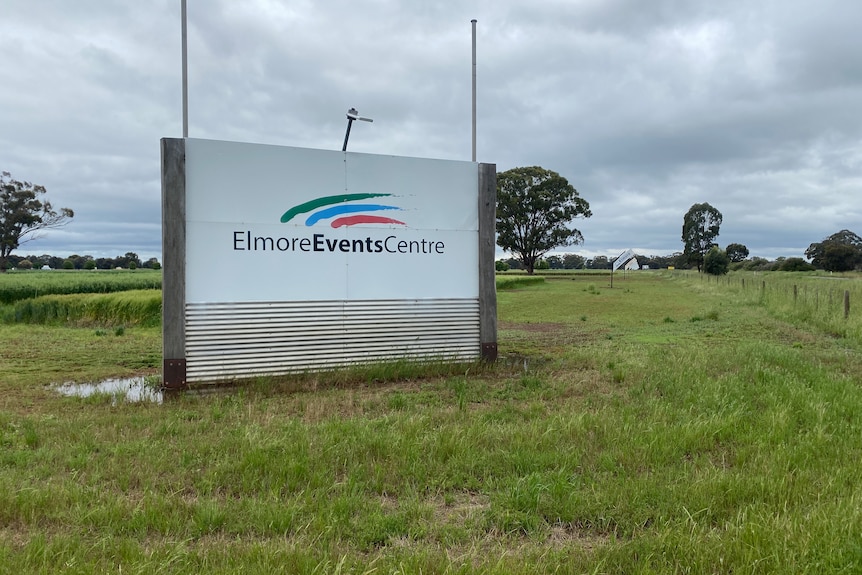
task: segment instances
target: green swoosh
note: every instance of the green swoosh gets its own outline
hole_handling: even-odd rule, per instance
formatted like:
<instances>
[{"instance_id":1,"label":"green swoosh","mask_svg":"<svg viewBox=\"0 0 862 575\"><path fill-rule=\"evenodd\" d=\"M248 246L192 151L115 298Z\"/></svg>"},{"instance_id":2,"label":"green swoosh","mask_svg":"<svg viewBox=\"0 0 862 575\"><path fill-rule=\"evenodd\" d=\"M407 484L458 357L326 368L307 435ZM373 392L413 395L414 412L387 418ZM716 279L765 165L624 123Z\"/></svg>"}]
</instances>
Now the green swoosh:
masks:
<instances>
[{"instance_id":1,"label":"green swoosh","mask_svg":"<svg viewBox=\"0 0 862 575\"><path fill-rule=\"evenodd\" d=\"M323 206L345 202L370 198L391 196L391 194L360 193L356 194L347 194L323 197L295 206L284 213L281 217L280 222L285 223L294 217L299 214L308 212Z\"/></svg>"}]
</instances>

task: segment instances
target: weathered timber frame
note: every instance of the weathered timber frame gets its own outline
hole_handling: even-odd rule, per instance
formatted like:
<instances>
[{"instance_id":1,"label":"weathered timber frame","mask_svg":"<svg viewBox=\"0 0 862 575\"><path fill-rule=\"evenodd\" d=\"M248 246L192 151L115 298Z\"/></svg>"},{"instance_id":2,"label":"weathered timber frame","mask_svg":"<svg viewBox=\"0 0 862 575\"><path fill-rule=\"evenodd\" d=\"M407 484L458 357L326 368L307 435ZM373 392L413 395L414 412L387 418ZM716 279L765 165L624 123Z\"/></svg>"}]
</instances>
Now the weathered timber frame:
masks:
<instances>
[{"instance_id":1,"label":"weathered timber frame","mask_svg":"<svg viewBox=\"0 0 862 575\"><path fill-rule=\"evenodd\" d=\"M163 385L169 389L182 389L186 387L185 325L186 229L186 205L185 140L164 138L161 142L162 184L162 260L163 280L162 299L163 371Z\"/></svg>"}]
</instances>

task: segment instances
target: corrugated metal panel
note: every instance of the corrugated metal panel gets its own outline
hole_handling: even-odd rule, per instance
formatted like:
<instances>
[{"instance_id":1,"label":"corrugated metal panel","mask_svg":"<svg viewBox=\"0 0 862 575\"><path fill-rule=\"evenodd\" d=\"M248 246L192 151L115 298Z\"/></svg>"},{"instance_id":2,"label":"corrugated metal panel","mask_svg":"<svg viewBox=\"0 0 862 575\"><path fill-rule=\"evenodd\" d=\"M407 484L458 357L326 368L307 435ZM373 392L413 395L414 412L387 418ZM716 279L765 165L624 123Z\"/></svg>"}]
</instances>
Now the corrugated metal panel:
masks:
<instances>
[{"instance_id":1,"label":"corrugated metal panel","mask_svg":"<svg viewBox=\"0 0 862 575\"><path fill-rule=\"evenodd\" d=\"M431 299L413 300L207 303L186 304L186 340L187 382L212 381L267 374L275 375L298 371L316 370L353 364L399 359L443 358L454 360L468 360L480 357L479 299Z\"/></svg>"}]
</instances>

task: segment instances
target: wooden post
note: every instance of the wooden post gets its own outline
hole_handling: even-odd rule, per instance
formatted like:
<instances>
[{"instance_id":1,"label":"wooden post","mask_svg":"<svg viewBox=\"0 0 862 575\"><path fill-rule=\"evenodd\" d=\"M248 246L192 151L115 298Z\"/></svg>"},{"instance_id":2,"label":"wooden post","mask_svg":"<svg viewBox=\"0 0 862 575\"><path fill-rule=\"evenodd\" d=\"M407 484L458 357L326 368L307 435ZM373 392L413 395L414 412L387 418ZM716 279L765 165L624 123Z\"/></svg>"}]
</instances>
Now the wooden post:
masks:
<instances>
[{"instance_id":1,"label":"wooden post","mask_svg":"<svg viewBox=\"0 0 862 575\"><path fill-rule=\"evenodd\" d=\"M185 321L186 211L186 161L185 139L162 138L161 143L162 175L162 246L163 290L162 317L163 351L163 386L168 389L182 389L186 387Z\"/></svg>"},{"instance_id":2,"label":"wooden post","mask_svg":"<svg viewBox=\"0 0 862 575\"><path fill-rule=\"evenodd\" d=\"M479 163L479 292L480 314L480 341L482 358L487 361L496 361L498 352L497 343L497 308L495 266L495 257L496 191L496 164Z\"/></svg>"},{"instance_id":3,"label":"wooden post","mask_svg":"<svg viewBox=\"0 0 862 575\"><path fill-rule=\"evenodd\" d=\"M793 296L794 306L797 302L798 296L798 288L796 284L794 284L793 287Z\"/></svg>"},{"instance_id":4,"label":"wooden post","mask_svg":"<svg viewBox=\"0 0 862 575\"><path fill-rule=\"evenodd\" d=\"M845 290L844 295L844 318L847 319L849 318L850 304L850 294L849 290Z\"/></svg>"}]
</instances>

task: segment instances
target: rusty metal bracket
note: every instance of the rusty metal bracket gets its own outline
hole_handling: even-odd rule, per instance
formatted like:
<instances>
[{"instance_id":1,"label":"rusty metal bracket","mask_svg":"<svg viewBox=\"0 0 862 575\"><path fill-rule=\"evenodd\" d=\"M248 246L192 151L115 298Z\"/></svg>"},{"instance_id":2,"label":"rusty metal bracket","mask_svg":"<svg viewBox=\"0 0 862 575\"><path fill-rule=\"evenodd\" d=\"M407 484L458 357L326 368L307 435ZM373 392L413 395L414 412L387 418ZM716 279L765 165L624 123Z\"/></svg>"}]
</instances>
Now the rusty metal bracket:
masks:
<instances>
[{"instance_id":1,"label":"rusty metal bracket","mask_svg":"<svg viewBox=\"0 0 862 575\"><path fill-rule=\"evenodd\" d=\"M482 359L489 362L493 362L497 360L498 356L498 348L496 342L492 342L488 343L482 343L481 349Z\"/></svg>"},{"instance_id":2,"label":"rusty metal bracket","mask_svg":"<svg viewBox=\"0 0 862 575\"><path fill-rule=\"evenodd\" d=\"M186 373L186 358L179 359L164 359L163 364L163 385L165 389L172 390L181 390L187 388Z\"/></svg>"}]
</instances>

